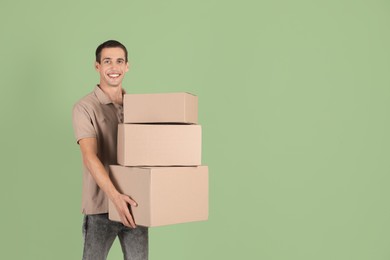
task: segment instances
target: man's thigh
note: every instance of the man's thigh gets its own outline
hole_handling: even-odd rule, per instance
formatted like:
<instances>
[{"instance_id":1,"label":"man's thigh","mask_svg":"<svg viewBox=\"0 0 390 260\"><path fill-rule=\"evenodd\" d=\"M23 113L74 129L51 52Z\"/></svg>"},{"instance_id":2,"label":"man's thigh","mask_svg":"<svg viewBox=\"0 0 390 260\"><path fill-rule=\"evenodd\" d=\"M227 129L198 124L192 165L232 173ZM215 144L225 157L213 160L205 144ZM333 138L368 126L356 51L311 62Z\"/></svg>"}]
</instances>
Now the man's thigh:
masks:
<instances>
[{"instance_id":1,"label":"man's thigh","mask_svg":"<svg viewBox=\"0 0 390 260\"><path fill-rule=\"evenodd\" d=\"M139 226L134 229L125 227L124 226L118 235L124 256L125 260L148 260L148 228Z\"/></svg>"},{"instance_id":2,"label":"man's thigh","mask_svg":"<svg viewBox=\"0 0 390 260\"><path fill-rule=\"evenodd\" d=\"M108 218L108 214L99 214L95 215L88 215L84 216L83 230L84 242L83 260L105 260L112 245L121 227L121 224L116 222L110 221Z\"/></svg>"}]
</instances>

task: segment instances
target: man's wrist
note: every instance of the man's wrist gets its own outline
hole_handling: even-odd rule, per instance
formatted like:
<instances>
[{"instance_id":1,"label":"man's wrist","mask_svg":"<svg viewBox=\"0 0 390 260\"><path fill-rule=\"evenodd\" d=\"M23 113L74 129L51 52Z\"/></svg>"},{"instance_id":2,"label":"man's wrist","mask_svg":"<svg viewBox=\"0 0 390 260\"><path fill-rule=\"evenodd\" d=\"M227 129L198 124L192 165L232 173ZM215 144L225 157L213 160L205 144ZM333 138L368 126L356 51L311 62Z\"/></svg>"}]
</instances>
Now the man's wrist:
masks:
<instances>
[{"instance_id":1,"label":"man's wrist","mask_svg":"<svg viewBox=\"0 0 390 260\"><path fill-rule=\"evenodd\" d=\"M112 190L111 188L107 194L110 200L113 201L117 200L117 199L120 195L120 193L114 188L112 188Z\"/></svg>"}]
</instances>

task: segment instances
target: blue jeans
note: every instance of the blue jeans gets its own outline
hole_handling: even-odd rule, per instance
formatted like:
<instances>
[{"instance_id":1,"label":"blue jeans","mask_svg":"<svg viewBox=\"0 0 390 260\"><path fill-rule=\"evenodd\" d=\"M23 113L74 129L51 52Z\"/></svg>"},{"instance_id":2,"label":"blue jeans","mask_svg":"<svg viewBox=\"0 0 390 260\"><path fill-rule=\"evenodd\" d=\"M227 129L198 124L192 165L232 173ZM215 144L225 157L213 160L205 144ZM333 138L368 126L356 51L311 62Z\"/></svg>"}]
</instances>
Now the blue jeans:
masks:
<instances>
[{"instance_id":1,"label":"blue jeans","mask_svg":"<svg viewBox=\"0 0 390 260\"><path fill-rule=\"evenodd\" d=\"M83 225L84 248L83 255L83 260L105 260L112 245L118 235L124 256L124 260L148 260L148 228L146 227L137 226L135 229L126 227L121 223L112 221L108 219L108 214L98 214L96 215L85 215Z\"/></svg>"}]
</instances>

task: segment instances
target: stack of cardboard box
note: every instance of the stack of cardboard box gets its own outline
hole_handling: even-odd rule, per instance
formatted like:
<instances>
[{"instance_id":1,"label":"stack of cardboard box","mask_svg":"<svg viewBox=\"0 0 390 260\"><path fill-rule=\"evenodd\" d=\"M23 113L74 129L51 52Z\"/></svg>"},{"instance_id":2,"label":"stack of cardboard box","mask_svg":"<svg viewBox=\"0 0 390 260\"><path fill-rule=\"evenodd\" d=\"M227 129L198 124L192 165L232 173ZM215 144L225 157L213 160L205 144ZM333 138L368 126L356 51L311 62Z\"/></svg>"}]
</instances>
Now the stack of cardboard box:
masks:
<instances>
[{"instance_id":1,"label":"stack of cardboard box","mask_svg":"<svg viewBox=\"0 0 390 260\"><path fill-rule=\"evenodd\" d=\"M110 165L111 179L119 191L129 196L137 202L139 206L131 208L132 214L137 225L150 227L205 220L208 218L208 166L201 166L201 127L198 123L198 97L188 93L170 93L166 94L125 94L124 99L124 123L118 126L118 165ZM119 214L110 200L109 205L109 219L120 222Z\"/></svg>"}]
</instances>

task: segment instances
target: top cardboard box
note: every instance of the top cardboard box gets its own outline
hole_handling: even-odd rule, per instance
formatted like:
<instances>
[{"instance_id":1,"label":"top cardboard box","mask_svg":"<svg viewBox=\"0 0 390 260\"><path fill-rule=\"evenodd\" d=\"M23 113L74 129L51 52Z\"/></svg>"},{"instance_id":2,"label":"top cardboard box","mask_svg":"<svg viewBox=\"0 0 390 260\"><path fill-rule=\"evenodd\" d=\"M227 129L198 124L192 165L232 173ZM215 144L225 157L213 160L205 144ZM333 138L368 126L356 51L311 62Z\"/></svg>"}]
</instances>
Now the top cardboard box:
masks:
<instances>
[{"instance_id":1,"label":"top cardboard box","mask_svg":"<svg viewBox=\"0 0 390 260\"><path fill-rule=\"evenodd\" d=\"M123 123L175 123L198 124L198 97L188 93L164 93L160 94L124 94L124 119Z\"/></svg>"}]
</instances>

